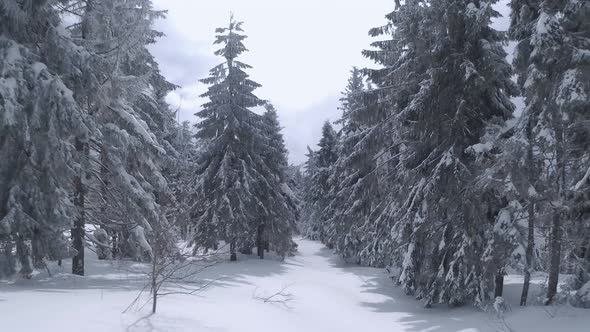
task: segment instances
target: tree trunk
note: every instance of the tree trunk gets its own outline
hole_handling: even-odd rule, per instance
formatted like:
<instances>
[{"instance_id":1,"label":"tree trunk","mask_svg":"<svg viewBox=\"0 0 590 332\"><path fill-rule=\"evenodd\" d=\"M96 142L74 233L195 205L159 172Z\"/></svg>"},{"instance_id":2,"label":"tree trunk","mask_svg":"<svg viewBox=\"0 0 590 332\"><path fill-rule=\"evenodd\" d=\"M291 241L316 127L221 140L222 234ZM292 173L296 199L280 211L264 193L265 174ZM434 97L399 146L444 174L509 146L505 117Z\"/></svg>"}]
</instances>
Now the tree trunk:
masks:
<instances>
[{"instance_id":1,"label":"tree trunk","mask_svg":"<svg viewBox=\"0 0 590 332\"><path fill-rule=\"evenodd\" d=\"M118 241L119 241L118 231L114 230L112 231L111 232L111 243L112 241L111 248L111 252L114 260L117 256L119 249L119 245Z\"/></svg>"},{"instance_id":2,"label":"tree trunk","mask_svg":"<svg viewBox=\"0 0 590 332\"><path fill-rule=\"evenodd\" d=\"M84 276L84 247L85 225L85 198L83 178L83 171L82 171L74 178L74 205L77 210L77 216L74 222L74 226L71 230L72 243L73 247L76 251L76 255L72 259L72 274L77 275ZM83 158L88 151L85 143L76 138L75 143L75 148L77 153L80 158ZM90 25L89 20L82 19L82 39L87 39L91 38ZM93 0L88 0L86 4L85 14L88 15L93 9ZM92 113L91 98L88 98L87 103L87 111L90 115Z\"/></svg>"},{"instance_id":3,"label":"tree trunk","mask_svg":"<svg viewBox=\"0 0 590 332\"><path fill-rule=\"evenodd\" d=\"M557 291L560 270L561 250L562 233L561 226L561 220L564 213L563 208L566 203L565 190L566 190L565 173L565 142L563 119L560 113L554 112L553 117L556 140L555 156L557 179L557 196L559 204L554 211L553 215L550 244L550 258L549 275L547 295L545 302L546 305L553 304Z\"/></svg>"},{"instance_id":4,"label":"tree trunk","mask_svg":"<svg viewBox=\"0 0 590 332\"><path fill-rule=\"evenodd\" d=\"M115 254L116 246L116 231L113 231L109 224L109 228L105 227L109 222L109 216L108 211L110 208L108 189L110 182L108 178L109 171L107 167L108 162L107 151L104 145L100 144L100 164L101 162L100 171L100 188L102 200L100 211L102 222L101 228L107 232L107 238L104 244L108 244L109 237L111 237L112 244L109 249L111 252L111 259L115 259L116 253Z\"/></svg>"},{"instance_id":5,"label":"tree trunk","mask_svg":"<svg viewBox=\"0 0 590 332\"><path fill-rule=\"evenodd\" d=\"M260 259L264 259L264 251L263 247L259 247L258 250L258 255Z\"/></svg>"},{"instance_id":6,"label":"tree trunk","mask_svg":"<svg viewBox=\"0 0 590 332\"><path fill-rule=\"evenodd\" d=\"M157 294L155 291L152 295L153 297L152 314L155 314L157 309Z\"/></svg>"},{"instance_id":7,"label":"tree trunk","mask_svg":"<svg viewBox=\"0 0 590 332\"><path fill-rule=\"evenodd\" d=\"M33 236L31 241L32 259L34 268L41 268L45 266L43 259L44 259L44 254L42 246L42 239L39 231L37 227L34 227L33 232Z\"/></svg>"},{"instance_id":8,"label":"tree trunk","mask_svg":"<svg viewBox=\"0 0 590 332\"><path fill-rule=\"evenodd\" d=\"M118 234L118 230L117 232L116 230L112 232L112 258L114 259L117 257L119 249L119 245L118 240L119 238Z\"/></svg>"},{"instance_id":9,"label":"tree trunk","mask_svg":"<svg viewBox=\"0 0 590 332\"><path fill-rule=\"evenodd\" d=\"M263 237L264 231L264 225L259 225L257 231L257 237L256 241L257 247L257 255L258 255L260 259L264 259L264 241Z\"/></svg>"},{"instance_id":10,"label":"tree trunk","mask_svg":"<svg viewBox=\"0 0 590 332\"><path fill-rule=\"evenodd\" d=\"M535 197L528 190L528 205L527 209L528 215L528 227L527 246L525 254L525 264L524 279L520 303L521 306L526 306L528 298L528 294L530 283L531 273L533 269L534 240L535 222ZM528 175L528 185L533 188L538 177L534 162L534 140L531 119L528 120L526 131L528 145L526 159L526 171Z\"/></svg>"},{"instance_id":11,"label":"tree trunk","mask_svg":"<svg viewBox=\"0 0 590 332\"><path fill-rule=\"evenodd\" d=\"M524 274L524 281L521 295L520 306L527 306L528 293L530 284L531 273L533 268L534 238L534 203L530 200L528 210L528 235L526 253L525 255L526 263Z\"/></svg>"},{"instance_id":12,"label":"tree trunk","mask_svg":"<svg viewBox=\"0 0 590 332\"><path fill-rule=\"evenodd\" d=\"M560 269L561 251L561 216L559 212L556 212L553 217L553 221L551 233L550 251L550 261L548 286L547 295L545 302L546 306L552 304L557 293L557 289L559 278Z\"/></svg>"},{"instance_id":13,"label":"tree trunk","mask_svg":"<svg viewBox=\"0 0 590 332\"><path fill-rule=\"evenodd\" d=\"M155 239L152 251L152 266L151 279L152 299L152 314L155 314L157 309L157 304L159 289L166 279L166 276L162 273L165 266L165 254L164 243L162 225L158 223L154 228ZM158 277L161 277L160 282L158 282Z\"/></svg>"},{"instance_id":14,"label":"tree trunk","mask_svg":"<svg viewBox=\"0 0 590 332\"><path fill-rule=\"evenodd\" d=\"M152 292L152 314L155 314L157 309L157 303L158 293L157 280L158 276L157 273L158 255L155 251L153 256L154 256L152 260L152 286L151 284Z\"/></svg>"},{"instance_id":15,"label":"tree trunk","mask_svg":"<svg viewBox=\"0 0 590 332\"><path fill-rule=\"evenodd\" d=\"M19 260L21 267L20 272L23 277L27 279L31 279L33 270L30 263L30 252L23 235L19 234L17 237L16 246L17 256Z\"/></svg>"},{"instance_id":16,"label":"tree trunk","mask_svg":"<svg viewBox=\"0 0 590 332\"><path fill-rule=\"evenodd\" d=\"M73 257L72 264L72 273L76 275L83 276L84 274L84 246L85 224L85 196L82 173L74 178L74 204L77 209L78 214L74 222L74 226L71 231L73 246L76 251L76 255ZM78 153L82 156L84 153L84 143L77 139L76 138L75 146Z\"/></svg>"},{"instance_id":17,"label":"tree trunk","mask_svg":"<svg viewBox=\"0 0 590 332\"><path fill-rule=\"evenodd\" d=\"M237 261L236 246L235 241L232 241L230 244L230 261Z\"/></svg>"},{"instance_id":18,"label":"tree trunk","mask_svg":"<svg viewBox=\"0 0 590 332\"><path fill-rule=\"evenodd\" d=\"M180 228L181 235L180 233L180 235L182 240L185 241L187 240L188 236L188 229L187 231L188 226L186 225L182 225Z\"/></svg>"},{"instance_id":19,"label":"tree trunk","mask_svg":"<svg viewBox=\"0 0 590 332\"><path fill-rule=\"evenodd\" d=\"M499 269L497 272L495 279L495 297L501 297L503 296L504 276L504 271L503 269Z\"/></svg>"}]
</instances>

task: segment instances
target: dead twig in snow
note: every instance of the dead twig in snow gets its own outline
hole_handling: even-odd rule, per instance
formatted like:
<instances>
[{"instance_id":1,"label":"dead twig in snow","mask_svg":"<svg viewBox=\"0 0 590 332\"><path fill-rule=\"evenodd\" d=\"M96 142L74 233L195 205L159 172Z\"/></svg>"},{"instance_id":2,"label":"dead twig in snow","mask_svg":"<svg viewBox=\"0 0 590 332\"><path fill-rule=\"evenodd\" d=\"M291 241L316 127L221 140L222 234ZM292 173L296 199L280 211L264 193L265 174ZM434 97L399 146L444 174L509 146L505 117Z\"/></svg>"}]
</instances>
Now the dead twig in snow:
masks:
<instances>
[{"instance_id":1,"label":"dead twig in snow","mask_svg":"<svg viewBox=\"0 0 590 332\"><path fill-rule=\"evenodd\" d=\"M291 309L290 303L294 298L293 294L287 291L291 285L286 285L288 286L283 286L280 290L272 294L257 293L258 287L254 290L253 297L255 299L262 301L266 303L276 304L284 307L288 309Z\"/></svg>"}]
</instances>

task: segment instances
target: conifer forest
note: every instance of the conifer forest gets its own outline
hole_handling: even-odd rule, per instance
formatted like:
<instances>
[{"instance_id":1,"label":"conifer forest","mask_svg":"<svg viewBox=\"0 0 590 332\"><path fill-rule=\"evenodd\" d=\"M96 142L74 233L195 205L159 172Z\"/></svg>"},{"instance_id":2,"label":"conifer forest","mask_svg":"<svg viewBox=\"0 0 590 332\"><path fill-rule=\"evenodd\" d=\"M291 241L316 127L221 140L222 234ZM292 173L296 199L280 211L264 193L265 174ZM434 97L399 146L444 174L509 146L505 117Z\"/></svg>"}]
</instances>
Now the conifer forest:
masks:
<instances>
[{"instance_id":1,"label":"conifer forest","mask_svg":"<svg viewBox=\"0 0 590 332\"><path fill-rule=\"evenodd\" d=\"M174 332L377 331L423 332L581 332L590 330L590 0L302 0L298 2L262 0L0 0L0 330L8 332Z\"/></svg>"}]
</instances>

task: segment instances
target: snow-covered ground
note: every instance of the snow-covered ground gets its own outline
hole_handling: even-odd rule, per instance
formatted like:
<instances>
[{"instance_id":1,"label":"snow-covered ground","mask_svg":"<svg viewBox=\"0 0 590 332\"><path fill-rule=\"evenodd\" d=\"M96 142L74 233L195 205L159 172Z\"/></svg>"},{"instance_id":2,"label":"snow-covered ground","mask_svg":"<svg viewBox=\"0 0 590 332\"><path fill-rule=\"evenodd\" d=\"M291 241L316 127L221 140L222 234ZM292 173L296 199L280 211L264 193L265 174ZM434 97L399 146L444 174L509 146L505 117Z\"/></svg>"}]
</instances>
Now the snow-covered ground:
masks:
<instances>
[{"instance_id":1,"label":"snow-covered ground","mask_svg":"<svg viewBox=\"0 0 590 332\"><path fill-rule=\"evenodd\" d=\"M199 276L203 279L219 279L198 296L174 295L162 298L156 315L149 316L149 306L122 313L146 283L144 277L128 272L133 266L124 267L95 259L89 251L86 277L77 277L66 274L70 266L64 266L64 272L55 274L50 278L44 273L37 274L32 280L22 280L9 284L0 284L0 330L10 332L46 331L73 332L163 331L260 332L322 332L443 331L538 331L581 332L590 330L590 311L563 306L550 308L535 306L524 308L517 307L521 279L514 277L507 278L506 293L513 310L505 314L505 323L492 312L484 312L471 307L450 309L444 306L427 309L395 288L382 270L347 265L318 243L299 239L299 254L283 262L243 257L236 263L224 262L208 269ZM272 299L287 299L281 303L264 302L263 298L283 290L284 297L279 296Z\"/></svg>"}]
</instances>

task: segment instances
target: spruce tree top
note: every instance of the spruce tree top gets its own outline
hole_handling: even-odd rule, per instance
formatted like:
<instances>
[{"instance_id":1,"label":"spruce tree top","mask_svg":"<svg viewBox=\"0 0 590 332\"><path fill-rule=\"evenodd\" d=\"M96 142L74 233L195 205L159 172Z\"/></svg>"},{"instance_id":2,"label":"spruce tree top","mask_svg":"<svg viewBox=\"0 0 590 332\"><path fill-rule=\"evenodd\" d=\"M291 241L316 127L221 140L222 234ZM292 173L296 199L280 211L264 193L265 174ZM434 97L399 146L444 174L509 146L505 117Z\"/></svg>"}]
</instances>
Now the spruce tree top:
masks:
<instances>
[{"instance_id":1,"label":"spruce tree top","mask_svg":"<svg viewBox=\"0 0 590 332\"><path fill-rule=\"evenodd\" d=\"M196 114L204 120L196 125L199 130L197 138L206 140L217 138L225 133L234 134L226 137L231 140L239 137L236 132L247 123L251 126L254 122L259 121L258 116L247 109L264 105L264 101L255 96L252 92L261 85L251 80L244 70L252 67L236 60L237 56L246 51L243 41L247 36L243 35L242 22L235 21L232 14L228 27L216 29L216 40L213 44L223 44L223 47L216 51L215 54L224 57L226 61L210 69L210 77L200 80L206 84L211 85L206 93L202 94L201 97L209 98L210 102L203 104L203 109Z\"/></svg>"},{"instance_id":2,"label":"spruce tree top","mask_svg":"<svg viewBox=\"0 0 590 332\"><path fill-rule=\"evenodd\" d=\"M336 153L337 147L337 135L329 121L326 121L322 128L322 137L317 145L321 148L318 153L318 167L328 167L332 165L336 161L338 157Z\"/></svg>"}]
</instances>

